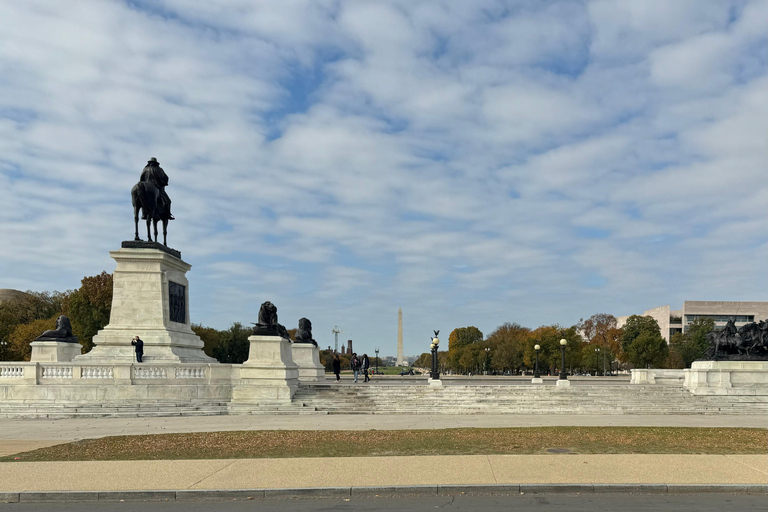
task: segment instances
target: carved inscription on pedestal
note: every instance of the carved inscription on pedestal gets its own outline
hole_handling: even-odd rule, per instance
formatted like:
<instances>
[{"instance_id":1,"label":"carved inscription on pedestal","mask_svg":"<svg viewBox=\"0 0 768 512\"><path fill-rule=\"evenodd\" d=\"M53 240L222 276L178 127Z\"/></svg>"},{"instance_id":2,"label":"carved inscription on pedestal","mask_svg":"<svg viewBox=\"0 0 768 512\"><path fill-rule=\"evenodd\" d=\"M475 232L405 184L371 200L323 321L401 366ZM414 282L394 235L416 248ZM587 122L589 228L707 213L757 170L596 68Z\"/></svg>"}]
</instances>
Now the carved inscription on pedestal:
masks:
<instances>
[{"instance_id":1,"label":"carved inscription on pedestal","mask_svg":"<svg viewBox=\"0 0 768 512\"><path fill-rule=\"evenodd\" d=\"M169 297L169 305L170 321L181 323L186 323L185 286L171 281L168 282Z\"/></svg>"}]
</instances>

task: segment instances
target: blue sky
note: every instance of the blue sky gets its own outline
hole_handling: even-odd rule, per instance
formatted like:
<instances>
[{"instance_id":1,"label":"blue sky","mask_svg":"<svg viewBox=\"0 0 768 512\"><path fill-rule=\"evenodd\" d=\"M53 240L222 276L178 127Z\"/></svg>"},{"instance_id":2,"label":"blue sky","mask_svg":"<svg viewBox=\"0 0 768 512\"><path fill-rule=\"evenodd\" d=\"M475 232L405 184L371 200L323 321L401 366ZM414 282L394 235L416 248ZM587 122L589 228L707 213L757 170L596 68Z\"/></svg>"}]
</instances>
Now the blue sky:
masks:
<instances>
[{"instance_id":1,"label":"blue sky","mask_svg":"<svg viewBox=\"0 0 768 512\"><path fill-rule=\"evenodd\" d=\"M404 310L405 353L426 352L433 328L446 335L455 327L475 325L487 334L503 322L570 325L595 313L629 314L665 304L678 308L684 300L767 300L768 198L768 2L712 0L562 1L230 1L165 0L161 1L3 2L0 12L0 288L45 290L77 288L81 277L115 269L107 253L134 236L129 192L148 158L155 155L168 174L176 219L169 228L169 241L194 268L189 274L192 321L220 328L255 320L261 302L275 302L281 322L290 328L303 316L310 318L321 347L333 344L332 327L337 324L360 352L395 354L398 307Z\"/></svg>"}]
</instances>

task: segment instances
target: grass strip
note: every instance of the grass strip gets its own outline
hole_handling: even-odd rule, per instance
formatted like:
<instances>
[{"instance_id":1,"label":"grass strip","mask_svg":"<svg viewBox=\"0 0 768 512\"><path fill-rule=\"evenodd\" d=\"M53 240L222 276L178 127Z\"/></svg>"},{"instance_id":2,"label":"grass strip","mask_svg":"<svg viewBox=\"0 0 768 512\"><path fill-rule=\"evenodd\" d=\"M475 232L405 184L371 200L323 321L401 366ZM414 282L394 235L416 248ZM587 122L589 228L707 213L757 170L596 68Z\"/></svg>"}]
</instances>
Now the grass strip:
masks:
<instances>
[{"instance_id":1,"label":"grass strip","mask_svg":"<svg viewBox=\"0 0 768 512\"><path fill-rule=\"evenodd\" d=\"M1 458L0 461L25 461L153 460L378 456L517 454L576 453L585 454L768 454L768 433L767 429L723 428L620 427L529 427L525 428L472 428L413 430L314 431L296 430L236 431L125 436L117 436L86 440L39 449Z\"/></svg>"}]
</instances>

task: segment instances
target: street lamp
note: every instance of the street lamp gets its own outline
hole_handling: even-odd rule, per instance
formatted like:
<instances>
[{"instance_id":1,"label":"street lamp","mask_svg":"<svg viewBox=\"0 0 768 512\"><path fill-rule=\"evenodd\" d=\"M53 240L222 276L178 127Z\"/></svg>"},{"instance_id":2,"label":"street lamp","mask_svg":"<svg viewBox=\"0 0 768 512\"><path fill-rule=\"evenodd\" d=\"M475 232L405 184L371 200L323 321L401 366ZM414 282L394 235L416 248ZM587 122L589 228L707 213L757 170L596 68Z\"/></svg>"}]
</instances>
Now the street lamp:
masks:
<instances>
[{"instance_id":1,"label":"street lamp","mask_svg":"<svg viewBox=\"0 0 768 512\"><path fill-rule=\"evenodd\" d=\"M535 364L534 375L534 379L540 379L541 377L539 367L539 352L541 347L537 343L534 347L536 355Z\"/></svg>"},{"instance_id":2,"label":"street lamp","mask_svg":"<svg viewBox=\"0 0 768 512\"><path fill-rule=\"evenodd\" d=\"M0 360L4 361L5 359L5 355L8 343L7 341L1 341L0 344Z\"/></svg>"},{"instance_id":3,"label":"street lamp","mask_svg":"<svg viewBox=\"0 0 768 512\"><path fill-rule=\"evenodd\" d=\"M438 365L438 357L437 352L438 350L439 340L437 336L437 331L435 331L435 336L431 340L432 367L430 376L432 380L439 380L440 376Z\"/></svg>"},{"instance_id":4,"label":"street lamp","mask_svg":"<svg viewBox=\"0 0 768 512\"><path fill-rule=\"evenodd\" d=\"M376 360L376 372L378 375L379 357L379 351L380 351L378 347L375 348Z\"/></svg>"},{"instance_id":5,"label":"street lamp","mask_svg":"<svg viewBox=\"0 0 768 512\"><path fill-rule=\"evenodd\" d=\"M561 370L559 377L559 380L567 380L567 377L565 369L565 350L567 343L567 339L561 339L560 342L562 355Z\"/></svg>"},{"instance_id":6,"label":"street lamp","mask_svg":"<svg viewBox=\"0 0 768 512\"><path fill-rule=\"evenodd\" d=\"M485 355L486 353L485 362L485 375L488 375L488 370L490 353L490 349L489 347L485 347Z\"/></svg>"},{"instance_id":7,"label":"street lamp","mask_svg":"<svg viewBox=\"0 0 768 512\"><path fill-rule=\"evenodd\" d=\"M600 348L595 348L596 360L595 372L595 376L598 376L598 370L599 372L598 363L598 358L600 350Z\"/></svg>"}]
</instances>

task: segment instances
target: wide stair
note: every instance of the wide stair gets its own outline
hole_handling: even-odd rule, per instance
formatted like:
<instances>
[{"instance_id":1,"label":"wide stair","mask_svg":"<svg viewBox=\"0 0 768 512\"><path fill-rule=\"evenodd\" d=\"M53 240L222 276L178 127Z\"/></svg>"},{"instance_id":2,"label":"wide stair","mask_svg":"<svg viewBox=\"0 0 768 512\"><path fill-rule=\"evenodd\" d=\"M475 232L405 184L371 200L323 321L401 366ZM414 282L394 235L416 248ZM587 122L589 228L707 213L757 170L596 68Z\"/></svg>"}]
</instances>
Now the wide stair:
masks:
<instances>
[{"instance_id":1,"label":"wide stair","mask_svg":"<svg viewBox=\"0 0 768 512\"><path fill-rule=\"evenodd\" d=\"M294 397L292 407L323 414L568 414L765 414L768 410L768 396L697 396L680 387L666 386L618 385L580 385L567 388L548 386L451 385L436 389L425 386L345 386L314 384L301 386Z\"/></svg>"},{"instance_id":2,"label":"wide stair","mask_svg":"<svg viewBox=\"0 0 768 512\"><path fill-rule=\"evenodd\" d=\"M140 402L133 401L80 404L71 402L63 402L40 400L35 400L16 404L0 403L0 418L47 418L51 419L74 418L87 418L120 417L125 418L148 417L193 416L203 416L224 415L228 414L226 401L195 400L186 402L147 400Z\"/></svg>"}]
</instances>

